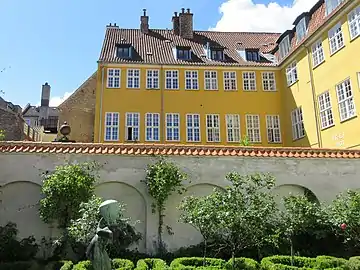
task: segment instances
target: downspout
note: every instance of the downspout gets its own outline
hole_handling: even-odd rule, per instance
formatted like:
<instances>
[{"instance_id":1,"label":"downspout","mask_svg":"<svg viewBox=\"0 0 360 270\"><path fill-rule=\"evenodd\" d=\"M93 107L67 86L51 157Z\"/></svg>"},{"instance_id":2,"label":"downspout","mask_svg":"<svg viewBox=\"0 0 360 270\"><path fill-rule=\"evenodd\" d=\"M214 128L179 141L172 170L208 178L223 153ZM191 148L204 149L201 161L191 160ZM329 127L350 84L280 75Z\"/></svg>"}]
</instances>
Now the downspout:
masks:
<instances>
[{"instance_id":1,"label":"downspout","mask_svg":"<svg viewBox=\"0 0 360 270\"><path fill-rule=\"evenodd\" d=\"M163 74L163 65L160 65L160 78L159 82L160 86L161 103L160 116L161 117L160 122L160 143L164 144L165 134L165 122L164 105L164 90L165 86L162 84L166 81L162 79L165 78L165 74Z\"/></svg>"},{"instance_id":2,"label":"downspout","mask_svg":"<svg viewBox=\"0 0 360 270\"><path fill-rule=\"evenodd\" d=\"M313 103L315 118L316 126L316 130L318 143L318 147L321 148L322 148L323 143L322 145L321 131L319 123L319 116L317 103L315 87L314 82L313 70L311 65L311 61L310 50L306 45L301 45L306 48L308 60L308 65L310 77L310 81L312 93Z\"/></svg>"},{"instance_id":3,"label":"downspout","mask_svg":"<svg viewBox=\"0 0 360 270\"><path fill-rule=\"evenodd\" d=\"M101 84L100 100L99 117L99 129L98 138L98 142L101 142L102 128L102 117L103 101L104 83L104 67L103 65L101 70L102 72L101 77L102 75Z\"/></svg>"}]
</instances>

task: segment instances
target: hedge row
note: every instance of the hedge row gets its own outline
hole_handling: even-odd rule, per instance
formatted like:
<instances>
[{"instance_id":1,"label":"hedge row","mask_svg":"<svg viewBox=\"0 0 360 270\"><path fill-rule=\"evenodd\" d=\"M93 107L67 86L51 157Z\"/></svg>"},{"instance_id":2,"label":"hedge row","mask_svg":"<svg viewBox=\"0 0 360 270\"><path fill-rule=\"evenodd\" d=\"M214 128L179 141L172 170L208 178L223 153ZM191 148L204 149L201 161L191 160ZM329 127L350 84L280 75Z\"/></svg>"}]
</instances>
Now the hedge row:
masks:
<instances>
[{"instance_id":1,"label":"hedge row","mask_svg":"<svg viewBox=\"0 0 360 270\"><path fill-rule=\"evenodd\" d=\"M162 259L143 259L138 261L135 268L134 263L129 260L121 259L116 259L112 260L112 269L119 270L176 270L229 270L233 269L238 270L293 270L297 269L306 270L360 270L360 257L353 257L348 260L341 258L326 256L319 256L315 258L297 257L293 257L293 267L291 256L272 256L265 258L259 263L252 259L246 258L237 258L233 260L226 261L221 259L207 258L205 259L197 257L181 258L174 259L169 266ZM63 261L54 263L45 269L54 270L93 270L92 266L90 261L83 261L74 265L69 261ZM4 263L0 264L0 270L30 270L33 265L32 262L17 262L15 263Z\"/></svg>"}]
</instances>

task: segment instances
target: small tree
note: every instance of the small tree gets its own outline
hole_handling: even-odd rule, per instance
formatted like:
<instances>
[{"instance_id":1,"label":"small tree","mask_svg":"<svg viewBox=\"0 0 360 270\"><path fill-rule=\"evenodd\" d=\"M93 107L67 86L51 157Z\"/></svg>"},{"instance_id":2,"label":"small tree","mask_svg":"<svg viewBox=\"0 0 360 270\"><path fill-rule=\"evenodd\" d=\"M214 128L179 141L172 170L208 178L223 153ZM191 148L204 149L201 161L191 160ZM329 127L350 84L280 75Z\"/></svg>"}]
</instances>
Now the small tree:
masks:
<instances>
[{"instance_id":1,"label":"small tree","mask_svg":"<svg viewBox=\"0 0 360 270\"><path fill-rule=\"evenodd\" d=\"M165 249L164 244L162 238L164 221L163 223L166 202L169 197L173 192L177 192L181 195L184 191L183 182L187 178L186 174L182 172L174 163L166 161L162 156L157 162L148 166L146 172L146 178L142 181L146 184L149 194L155 201L152 205L153 214L157 212L158 216L158 235L157 244L159 253L162 254Z\"/></svg>"},{"instance_id":2,"label":"small tree","mask_svg":"<svg viewBox=\"0 0 360 270\"><path fill-rule=\"evenodd\" d=\"M4 141L5 139L5 132L2 130L0 130L0 141Z\"/></svg>"},{"instance_id":3,"label":"small tree","mask_svg":"<svg viewBox=\"0 0 360 270\"><path fill-rule=\"evenodd\" d=\"M247 135L243 135L245 136L241 139L240 144L242 146L250 146L250 142L248 136Z\"/></svg>"}]
</instances>

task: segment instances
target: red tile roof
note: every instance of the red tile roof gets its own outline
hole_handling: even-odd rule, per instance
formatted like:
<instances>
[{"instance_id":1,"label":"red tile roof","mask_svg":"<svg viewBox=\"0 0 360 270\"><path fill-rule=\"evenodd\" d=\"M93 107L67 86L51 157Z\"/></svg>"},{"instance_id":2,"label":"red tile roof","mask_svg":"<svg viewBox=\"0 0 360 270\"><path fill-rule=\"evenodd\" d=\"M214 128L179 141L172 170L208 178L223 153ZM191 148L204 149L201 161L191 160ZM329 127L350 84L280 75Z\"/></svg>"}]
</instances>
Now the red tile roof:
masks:
<instances>
[{"instance_id":1,"label":"red tile roof","mask_svg":"<svg viewBox=\"0 0 360 270\"><path fill-rule=\"evenodd\" d=\"M261 157L298 158L320 158L343 159L360 159L360 150L321 149L307 148L284 148L248 147L226 146L183 145L146 144L111 144L57 143L20 142L19 142L0 142L0 154L12 153L57 154L73 154L116 155L160 155L183 156L206 156Z\"/></svg>"}]
</instances>

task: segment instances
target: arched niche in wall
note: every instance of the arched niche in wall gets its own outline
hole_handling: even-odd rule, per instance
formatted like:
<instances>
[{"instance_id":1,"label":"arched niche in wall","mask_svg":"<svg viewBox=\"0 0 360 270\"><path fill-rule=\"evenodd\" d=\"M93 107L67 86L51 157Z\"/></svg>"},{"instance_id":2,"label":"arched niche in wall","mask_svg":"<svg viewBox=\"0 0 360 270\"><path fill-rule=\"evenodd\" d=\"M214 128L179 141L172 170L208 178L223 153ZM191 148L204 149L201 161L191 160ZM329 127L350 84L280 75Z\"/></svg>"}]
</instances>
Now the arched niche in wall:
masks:
<instances>
[{"instance_id":1,"label":"arched niche in wall","mask_svg":"<svg viewBox=\"0 0 360 270\"><path fill-rule=\"evenodd\" d=\"M202 183L198 184L195 184L187 187L187 191L183 194L180 195L174 192L169 198L167 202L166 207L164 222L164 226L170 226L174 234L170 236L165 229L163 239L166 244L169 251L173 251L183 247L194 245L200 243L203 239L201 235L195 228L190 225L182 223L179 219L180 219L180 211L178 208L183 198L187 196L206 196L212 193L214 188L218 188L223 189L223 187L208 183Z\"/></svg>"},{"instance_id":2,"label":"arched niche in wall","mask_svg":"<svg viewBox=\"0 0 360 270\"><path fill-rule=\"evenodd\" d=\"M39 202L41 198L41 185L27 181L14 181L0 187L0 222L2 226L9 222L13 222L17 224L19 238L24 238L33 235L39 242L43 236L47 237L51 236L52 231L51 231L50 227L41 220L39 214Z\"/></svg>"},{"instance_id":3,"label":"arched niche in wall","mask_svg":"<svg viewBox=\"0 0 360 270\"><path fill-rule=\"evenodd\" d=\"M276 197L276 201L278 202L281 207L283 203L282 199L285 197L292 195L296 196L297 195L302 195L306 197L311 201L314 202L319 203L319 201L316 195L309 189L305 187L300 185L288 184L278 186L274 187L271 191Z\"/></svg>"},{"instance_id":4,"label":"arched niche in wall","mask_svg":"<svg viewBox=\"0 0 360 270\"><path fill-rule=\"evenodd\" d=\"M114 199L125 204L125 211L124 215L127 217L130 217L132 222L139 221L135 226L137 231L142 234L142 240L140 240L138 247L140 252L144 252L146 248L146 237L147 239L146 231L147 213L146 206L146 202L144 196L134 187L130 185L123 182L114 181L112 182L105 182L100 184L95 187L95 194L105 200L108 199Z\"/></svg>"}]
</instances>

